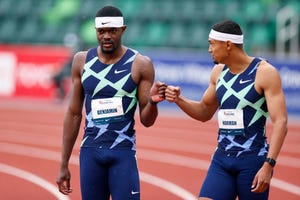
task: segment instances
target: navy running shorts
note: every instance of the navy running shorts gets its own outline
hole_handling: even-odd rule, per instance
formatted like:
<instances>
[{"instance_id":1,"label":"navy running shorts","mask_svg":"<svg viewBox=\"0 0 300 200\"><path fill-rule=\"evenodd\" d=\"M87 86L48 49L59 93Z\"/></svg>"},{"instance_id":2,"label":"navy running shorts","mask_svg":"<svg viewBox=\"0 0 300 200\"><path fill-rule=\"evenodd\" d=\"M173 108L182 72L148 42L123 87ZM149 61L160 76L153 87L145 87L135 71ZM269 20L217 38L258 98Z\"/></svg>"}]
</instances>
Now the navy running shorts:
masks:
<instances>
[{"instance_id":1,"label":"navy running shorts","mask_svg":"<svg viewBox=\"0 0 300 200\"><path fill-rule=\"evenodd\" d=\"M255 193L251 192L252 182L257 172L261 168L265 161L265 156L249 155L239 157L233 156L228 156L222 152L217 150L214 154L211 163L199 194L199 197L205 197L210 198L214 200L235 200L237 196L239 200L268 200L269 188L263 193Z\"/></svg>"},{"instance_id":2,"label":"navy running shorts","mask_svg":"<svg viewBox=\"0 0 300 200\"><path fill-rule=\"evenodd\" d=\"M139 177L136 158L136 152L132 150L116 150L96 148L92 148L88 147L84 148L82 147L80 151L80 182L81 188L82 200L89 200L94 199L105 200L109 200L111 194L113 200L140 200L140 188Z\"/></svg>"}]
</instances>

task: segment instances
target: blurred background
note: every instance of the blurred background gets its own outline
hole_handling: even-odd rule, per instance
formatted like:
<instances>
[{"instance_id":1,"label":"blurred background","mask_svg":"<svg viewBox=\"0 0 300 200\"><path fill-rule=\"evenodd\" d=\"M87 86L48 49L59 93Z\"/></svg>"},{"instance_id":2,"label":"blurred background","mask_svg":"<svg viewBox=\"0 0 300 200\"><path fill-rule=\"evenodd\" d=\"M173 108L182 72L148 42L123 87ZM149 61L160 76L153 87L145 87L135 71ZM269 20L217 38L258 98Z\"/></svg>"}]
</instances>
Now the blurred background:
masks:
<instances>
[{"instance_id":1,"label":"blurred background","mask_svg":"<svg viewBox=\"0 0 300 200\"><path fill-rule=\"evenodd\" d=\"M122 10L127 28L123 38L124 45L133 48L150 57L153 61L157 80L181 87L183 95L198 101L208 85L213 63L208 52L208 36L211 26L220 20L231 19L237 21L243 29L245 42L244 47L248 54L266 59L277 68L280 74L287 104L289 119L289 132L277 165L270 198L274 200L284 199L295 200L300 197L300 153L299 149L300 137L299 121L300 117L300 75L299 28L300 0L0 0L0 175L0 182L2 199L54 199L53 194L60 200L80 199L78 156L81 139L77 140L71 165L74 192L70 197L62 196L56 188L55 180L58 172L60 156L63 118L68 99L71 82L70 75L72 59L75 52L88 49L97 45L94 23L95 14L102 7L109 4L118 7ZM196 195L203 179L212 153L215 148L217 125L215 119L203 124L190 118L184 119L185 114L173 104L166 102L158 104L160 112L156 125L150 129L142 127L137 119L138 154L144 199L195 199L184 197L175 197L174 194L185 195ZM157 178L149 181L149 174ZM267 125L268 133L271 127Z\"/></svg>"},{"instance_id":2,"label":"blurred background","mask_svg":"<svg viewBox=\"0 0 300 200\"><path fill-rule=\"evenodd\" d=\"M66 42L75 42L76 38L69 34L74 34L79 37L84 48L95 44L94 21L94 17L98 9L105 5L110 4L119 7L123 12L128 29L123 43L133 47L144 48L155 48L186 49L200 51L207 51L207 36L211 26L218 21L226 19L231 19L237 21L244 28L246 49L251 53L261 52L268 53L274 53L276 50L276 39L279 34L276 28L282 29L289 25L299 29L299 23L297 15L300 11L300 2L296 0L190 0L183 1L178 0L69 0L0 0L0 37L1 43L18 44L51 44L60 45ZM299 38L298 30L294 30L294 35ZM288 35L292 35L291 31ZM289 36L283 38L289 38Z\"/></svg>"},{"instance_id":3,"label":"blurred background","mask_svg":"<svg viewBox=\"0 0 300 200\"><path fill-rule=\"evenodd\" d=\"M207 52L208 46L208 34L212 25L220 20L231 19L237 21L244 31L245 49L249 55L263 57L277 67L282 76L284 88L288 96L289 109L290 113L298 115L300 111L298 100L300 98L299 35L300 0L167 0L41 0L0 0L0 69L3 73L0 77L0 97L25 96L51 99L56 98L63 100L67 96L70 81L65 77L69 77L71 60L73 53L79 50L85 50L97 44L94 29L94 17L99 8L108 4L118 6L123 12L127 29L123 38L123 43L127 46L136 49L152 58L156 68L156 78L171 84L181 85L186 95L191 98L199 99L207 84L212 64L210 57Z\"/></svg>"}]
</instances>

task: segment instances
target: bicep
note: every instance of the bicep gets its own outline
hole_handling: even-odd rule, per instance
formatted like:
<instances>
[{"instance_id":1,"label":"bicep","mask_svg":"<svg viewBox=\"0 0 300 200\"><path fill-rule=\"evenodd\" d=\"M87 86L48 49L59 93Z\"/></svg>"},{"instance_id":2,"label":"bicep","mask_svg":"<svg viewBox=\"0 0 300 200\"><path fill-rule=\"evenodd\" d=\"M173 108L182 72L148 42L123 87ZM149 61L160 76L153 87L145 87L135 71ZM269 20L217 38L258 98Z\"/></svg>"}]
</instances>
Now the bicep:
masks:
<instances>
[{"instance_id":1,"label":"bicep","mask_svg":"<svg viewBox=\"0 0 300 200\"><path fill-rule=\"evenodd\" d=\"M216 97L216 95L215 86L210 84L210 85L205 92L200 102L200 104L201 108L206 115L210 118L213 116L216 111L218 107L218 103Z\"/></svg>"},{"instance_id":2,"label":"bicep","mask_svg":"<svg viewBox=\"0 0 300 200\"><path fill-rule=\"evenodd\" d=\"M141 108L145 107L148 102L148 98L151 86L152 86L153 80L152 82L149 78L145 78L141 80L138 87L138 91L137 95L138 93L139 107Z\"/></svg>"},{"instance_id":3,"label":"bicep","mask_svg":"<svg viewBox=\"0 0 300 200\"><path fill-rule=\"evenodd\" d=\"M216 111L219 105L217 100L216 93L216 85L220 75L221 71L223 68L223 66L216 66L213 70L211 74L209 85L205 92L204 93L200 102L201 102L202 109L206 112L212 117L213 115Z\"/></svg>"},{"instance_id":4,"label":"bicep","mask_svg":"<svg viewBox=\"0 0 300 200\"><path fill-rule=\"evenodd\" d=\"M83 103L84 99L83 89L82 85L81 80L82 69L84 64L83 57L80 55L75 55L74 58L72 65L72 69L71 73L72 79L72 83L70 99L69 105L69 109L72 113L77 114L81 114L82 110Z\"/></svg>"},{"instance_id":5,"label":"bicep","mask_svg":"<svg viewBox=\"0 0 300 200\"><path fill-rule=\"evenodd\" d=\"M216 96L216 90L214 85L210 84L208 88L206 89L205 93L204 93L202 98L201 101L204 105L204 106L208 107L212 107L213 108L218 107L218 104Z\"/></svg>"},{"instance_id":6,"label":"bicep","mask_svg":"<svg viewBox=\"0 0 300 200\"><path fill-rule=\"evenodd\" d=\"M279 118L284 117L287 115L286 111L286 107L284 95L281 85L280 80L280 78L276 77L274 77L272 83L273 84L267 84L269 85L265 88L264 92L267 103L268 110L271 120L274 121Z\"/></svg>"},{"instance_id":7,"label":"bicep","mask_svg":"<svg viewBox=\"0 0 300 200\"><path fill-rule=\"evenodd\" d=\"M137 76L139 77L138 86L138 90L137 95L139 102L140 111L145 107L148 102L148 98L150 91L151 88L154 81L155 71L154 72L154 67L151 61L147 59L146 59L142 62L138 63L143 65L141 65L136 67L136 74L140 74Z\"/></svg>"},{"instance_id":8,"label":"bicep","mask_svg":"<svg viewBox=\"0 0 300 200\"><path fill-rule=\"evenodd\" d=\"M268 68L263 69L261 75L264 74L268 74L268 76L264 76L260 78L261 82L259 83L261 83L266 100L269 114L272 121L275 121L279 119L286 118L287 114L285 100L281 82L281 79L279 74L276 69L272 67L268 67Z\"/></svg>"}]
</instances>

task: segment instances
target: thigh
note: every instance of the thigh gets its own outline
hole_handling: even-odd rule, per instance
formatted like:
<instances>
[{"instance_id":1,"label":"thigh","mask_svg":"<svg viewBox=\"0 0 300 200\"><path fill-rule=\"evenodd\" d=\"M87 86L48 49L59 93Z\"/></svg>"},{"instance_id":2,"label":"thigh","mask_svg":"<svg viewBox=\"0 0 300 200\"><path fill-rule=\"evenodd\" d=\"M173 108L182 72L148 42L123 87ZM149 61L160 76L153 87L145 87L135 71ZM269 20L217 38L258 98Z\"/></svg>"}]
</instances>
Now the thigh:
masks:
<instances>
[{"instance_id":1,"label":"thigh","mask_svg":"<svg viewBox=\"0 0 300 200\"><path fill-rule=\"evenodd\" d=\"M266 200L268 199L269 189L263 193L255 193L251 192L251 190L252 182L256 174L260 168L261 168L265 161L265 157L263 156L250 156L248 157L244 157L244 158L240 160L240 165L241 169L239 174L237 178L237 184L238 196L240 200Z\"/></svg>"},{"instance_id":2,"label":"thigh","mask_svg":"<svg viewBox=\"0 0 300 200\"><path fill-rule=\"evenodd\" d=\"M94 199L109 200L109 196L110 194L108 184L108 169L106 165L101 164L98 159L99 157L100 152L93 148L81 148L80 153L80 182L81 188L82 200L89 200Z\"/></svg>"},{"instance_id":3,"label":"thigh","mask_svg":"<svg viewBox=\"0 0 300 200\"><path fill-rule=\"evenodd\" d=\"M109 171L109 184L111 192L112 198L114 200L122 200L126 199L131 200L140 200L140 188L139 177L136 158L135 151L129 150L113 150L116 157Z\"/></svg>"},{"instance_id":4,"label":"thigh","mask_svg":"<svg viewBox=\"0 0 300 200\"><path fill-rule=\"evenodd\" d=\"M211 164L208 170L207 174L200 191L199 197L205 197L216 200L234 200L236 196L236 185L235 176L227 170L225 166L230 164L231 163L226 163L227 161L225 156L219 155L215 153L212 160Z\"/></svg>"}]
</instances>

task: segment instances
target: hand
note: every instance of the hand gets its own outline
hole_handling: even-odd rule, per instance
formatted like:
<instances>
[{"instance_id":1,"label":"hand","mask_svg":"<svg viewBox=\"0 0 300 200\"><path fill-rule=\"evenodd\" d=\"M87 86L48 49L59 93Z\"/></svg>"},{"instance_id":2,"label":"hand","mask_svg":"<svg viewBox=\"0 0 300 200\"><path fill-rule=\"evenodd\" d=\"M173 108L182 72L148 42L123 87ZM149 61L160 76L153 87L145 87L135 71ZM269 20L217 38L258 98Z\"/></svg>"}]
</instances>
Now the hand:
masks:
<instances>
[{"instance_id":1,"label":"hand","mask_svg":"<svg viewBox=\"0 0 300 200\"><path fill-rule=\"evenodd\" d=\"M167 88L165 90L165 99L170 102L176 102L181 93L180 88L179 86L175 87L176 86L167 86Z\"/></svg>"},{"instance_id":2,"label":"hand","mask_svg":"<svg viewBox=\"0 0 300 200\"><path fill-rule=\"evenodd\" d=\"M272 176L272 172L273 168L271 166L267 166L270 164L265 163L262 168L258 171L252 183L251 191L255 193L261 193L265 191L269 186L271 181Z\"/></svg>"},{"instance_id":3,"label":"hand","mask_svg":"<svg viewBox=\"0 0 300 200\"><path fill-rule=\"evenodd\" d=\"M59 191L64 194L67 195L71 193L72 191L72 189L70 187L70 181L71 175L69 170L68 168L66 169L61 169L58 177L56 182L58 186Z\"/></svg>"},{"instance_id":4,"label":"hand","mask_svg":"<svg viewBox=\"0 0 300 200\"><path fill-rule=\"evenodd\" d=\"M165 98L165 90L167 86L165 83L158 81L156 82L152 85L152 86L150 90L150 99L151 97L150 101L154 102L152 103L157 103L163 101Z\"/></svg>"}]
</instances>

